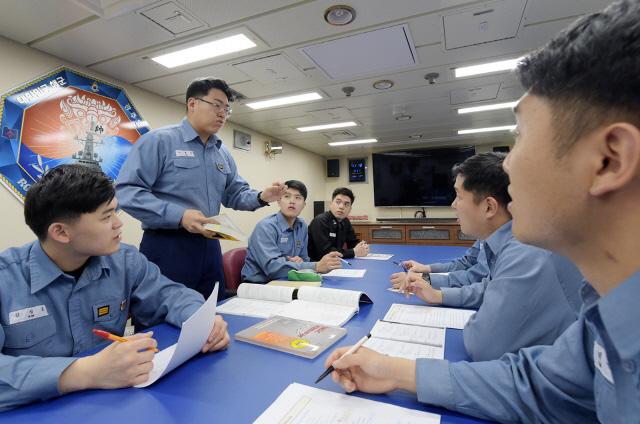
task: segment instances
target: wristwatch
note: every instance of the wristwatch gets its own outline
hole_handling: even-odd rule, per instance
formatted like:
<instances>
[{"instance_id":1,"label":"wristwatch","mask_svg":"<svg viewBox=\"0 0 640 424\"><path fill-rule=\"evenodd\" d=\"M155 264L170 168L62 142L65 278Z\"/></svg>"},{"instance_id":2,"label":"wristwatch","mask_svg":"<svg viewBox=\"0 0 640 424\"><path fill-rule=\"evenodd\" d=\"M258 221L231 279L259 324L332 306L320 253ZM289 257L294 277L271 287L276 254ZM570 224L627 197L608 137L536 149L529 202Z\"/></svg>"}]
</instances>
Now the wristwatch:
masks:
<instances>
[{"instance_id":1,"label":"wristwatch","mask_svg":"<svg viewBox=\"0 0 640 424\"><path fill-rule=\"evenodd\" d=\"M425 281L429 284L431 285L430 273L423 273L422 276Z\"/></svg>"},{"instance_id":2,"label":"wristwatch","mask_svg":"<svg viewBox=\"0 0 640 424\"><path fill-rule=\"evenodd\" d=\"M260 206L268 206L269 204L269 203L262 200L260 196L261 196L262 191L260 192L259 192L257 196Z\"/></svg>"}]
</instances>

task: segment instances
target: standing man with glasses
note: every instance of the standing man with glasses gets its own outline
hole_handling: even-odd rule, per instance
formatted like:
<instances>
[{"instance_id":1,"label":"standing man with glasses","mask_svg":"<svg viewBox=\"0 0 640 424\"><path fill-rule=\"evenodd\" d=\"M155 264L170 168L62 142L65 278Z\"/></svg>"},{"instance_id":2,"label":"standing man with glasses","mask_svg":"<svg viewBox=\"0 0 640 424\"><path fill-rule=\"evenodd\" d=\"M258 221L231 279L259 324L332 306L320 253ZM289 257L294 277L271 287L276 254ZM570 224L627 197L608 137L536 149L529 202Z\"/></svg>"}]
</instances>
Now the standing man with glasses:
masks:
<instances>
[{"instance_id":1,"label":"standing man with glasses","mask_svg":"<svg viewBox=\"0 0 640 424\"><path fill-rule=\"evenodd\" d=\"M165 276L195 290L208 297L216 280L224 287L220 241L205 238L204 223L215 222L209 218L219 214L220 205L238 210L255 210L279 199L285 191L284 183L276 182L259 192L250 188L247 182L238 174L236 165L229 151L217 135L231 113L230 102L233 98L230 88L223 80L206 78L193 81L186 91L187 114L180 124L160 128L143 135L134 145L120 172L116 185L117 196L122 209L141 221L144 233L139 250L158 266ZM225 296L222 288L219 298Z\"/></svg>"}]
</instances>

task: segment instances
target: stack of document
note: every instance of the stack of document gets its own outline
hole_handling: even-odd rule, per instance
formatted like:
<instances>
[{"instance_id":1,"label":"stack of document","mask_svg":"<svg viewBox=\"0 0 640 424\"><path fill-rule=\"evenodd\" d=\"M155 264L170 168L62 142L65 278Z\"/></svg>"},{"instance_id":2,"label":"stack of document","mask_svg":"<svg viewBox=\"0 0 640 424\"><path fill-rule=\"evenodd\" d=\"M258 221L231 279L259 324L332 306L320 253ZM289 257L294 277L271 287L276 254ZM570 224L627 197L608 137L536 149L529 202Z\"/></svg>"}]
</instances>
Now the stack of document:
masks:
<instances>
[{"instance_id":1,"label":"stack of document","mask_svg":"<svg viewBox=\"0 0 640 424\"><path fill-rule=\"evenodd\" d=\"M358 312L360 303L372 303L371 299L364 293L359 291L305 286L301 288L243 283L238 288L236 296L218 307L218 313L266 318L276 315L332 326L340 327Z\"/></svg>"},{"instance_id":2,"label":"stack of document","mask_svg":"<svg viewBox=\"0 0 640 424\"><path fill-rule=\"evenodd\" d=\"M441 328L394 323L378 320L371 331L371 336L364 346L383 354L396 357L400 357L414 360L418 358L425 358L444 359L445 329Z\"/></svg>"},{"instance_id":3,"label":"stack of document","mask_svg":"<svg viewBox=\"0 0 640 424\"><path fill-rule=\"evenodd\" d=\"M420 424L440 424L440 416L435 414L401 407L343 394L323 390L299 384L294 383L287 387L270 407L260 415L254 424L286 423L291 424L314 423L370 424L387 423Z\"/></svg>"},{"instance_id":4,"label":"stack of document","mask_svg":"<svg viewBox=\"0 0 640 424\"><path fill-rule=\"evenodd\" d=\"M384 321L391 322L424 326L463 329L469 319L476 311L442 307L437 307L401 304L393 304L383 319Z\"/></svg>"}]
</instances>

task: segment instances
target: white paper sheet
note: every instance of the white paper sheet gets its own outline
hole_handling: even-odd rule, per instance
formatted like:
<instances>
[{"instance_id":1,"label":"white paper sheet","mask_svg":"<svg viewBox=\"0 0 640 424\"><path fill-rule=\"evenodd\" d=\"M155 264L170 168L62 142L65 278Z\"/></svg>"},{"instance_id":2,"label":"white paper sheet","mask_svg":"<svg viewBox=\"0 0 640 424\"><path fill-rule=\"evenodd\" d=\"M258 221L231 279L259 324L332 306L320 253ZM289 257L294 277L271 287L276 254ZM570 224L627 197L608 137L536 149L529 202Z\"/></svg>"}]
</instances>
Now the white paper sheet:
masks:
<instances>
[{"instance_id":1,"label":"white paper sheet","mask_svg":"<svg viewBox=\"0 0 640 424\"><path fill-rule=\"evenodd\" d=\"M249 299L235 297L228 300L217 308L218 313L225 314L254 317L259 318L267 318L278 313L277 312L287 303L263 300Z\"/></svg>"},{"instance_id":2,"label":"white paper sheet","mask_svg":"<svg viewBox=\"0 0 640 424\"><path fill-rule=\"evenodd\" d=\"M414 360L420 358L444 359L444 347L431 346L427 345L389 340L372 337L363 345L366 347L386 355Z\"/></svg>"},{"instance_id":3,"label":"white paper sheet","mask_svg":"<svg viewBox=\"0 0 640 424\"><path fill-rule=\"evenodd\" d=\"M440 424L440 416L432 413L404 408L344 394L327 391L299 384L295 383L289 385L271 405L253 424L270 424L274 423L303 424L339 423L344 424L372 424L385 423L408 424Z\"/></svg>"},{"instance_id":4,"label":"white paper sheet","mask_svg":"<svg viewBox=\"0 0 640 424\"><path fill-rule=\"evenodd\" d=\"M183 323L178 342L156 354L153 361L153 368L146 382L135 386L138 388L147 387L183 363L197 354L201 349L214 327L218 289L218 285L216 282L213 292L205 303L190 317Z\"/></svg>"},{"instance_id":5,"label":"white paper sheet","mask_svg":"<svg viewBox=\"0 0 640 424\"><path fill-rule=\"evenodd\" d=\"M391 340L429 345L439 347L443 347L445 343L445 328L426 327L413 325L394 323L378 320L370 332L372 336L377 338Z\"/></svg>"},{"instance_id":6,"label":"white paper sheet","mask_svg":"<svg viewBox=\"0 0 640 424\"><path fill-rule=\"evenodd\" d=\"M354 259L376 260L380 260L383 261L388 260L394 256L393 254L372 253L369 253L369 254L363 257L355 257Z\"/></svg>"},{"instance_id":7,"label":"white paper sheet","mask_svg":"<svg viewBox=\"0 0 640 424\"><path fill-rule=\"evenodd\" d=\"M358 311L358 307L312 302L301 300L296 300L283 306L277 313L277 315L308 321L331 326L342 326Z\"/></svg>"},{"instance_id":8,"label":"white paper sheet","mask_svg":"<svg viewBox=\"0 0 640 424\"><path fill-rule=\"evenodd\" d=\"M323 277L336 277L357 278L363 278L366 272L366 269L347 269L341 268L343 269L335 269L328 273L323 275Z\"/></svg>"},{"instance_id":9,"label":"white paper sheet","mask_svg":"<svg viewBox=\"0 0 640 424\"><path fill-rule=\"evenodd\" d=\"M360 299L363 294L361 291L338 289L314 287L301 287L298 291L298 299L308 301L355 307L358 307Z\"/></svg>"},{"instance_id":10,"label":"white paper sheet","mask_svg":"<svg viewBox=\"0 0 640 424\"><path fill-rule=\"evenodd\" d=\"M451 308L400 304L392 304L383 321L434 327L443 327L459 329L463 329L466 323L475 311Z\"/></svg>"}]
</instances>

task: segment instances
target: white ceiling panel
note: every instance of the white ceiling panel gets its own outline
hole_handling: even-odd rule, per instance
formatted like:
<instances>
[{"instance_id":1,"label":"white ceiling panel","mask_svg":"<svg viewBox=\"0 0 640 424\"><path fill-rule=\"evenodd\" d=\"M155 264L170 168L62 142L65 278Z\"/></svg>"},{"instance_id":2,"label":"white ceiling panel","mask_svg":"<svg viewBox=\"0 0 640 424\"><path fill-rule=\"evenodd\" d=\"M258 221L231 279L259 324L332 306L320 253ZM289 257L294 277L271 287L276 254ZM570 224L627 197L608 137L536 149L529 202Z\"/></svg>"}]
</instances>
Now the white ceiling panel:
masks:
<instances>
[{"instance_id":1,"label":"white ceiling panel","mask_svg":"<svg viewBox=\"0 0 640 424\"><path fill-rule=\"evenodd\" d=\"M525 25L551 20L555 20L563 18L572 17L588 13L593 13L606 7L611 2L606 0L536 0L534 1L529 1L525 10L525 15L523 20Z\"/></svg>"},{"instance_id":2,"label":"white ceiling panel","mask_svg":"<svg viewBox=\"0 0 640 424\"><path fill-rule=\"evenodd\" d=\"M174 74L149 80L135 84L140 87L167 97L184 94L188 86L194 79L208 76L224 80L231 85L240 81L246 77L234 70L230 65L223 64L206 67L196 70Z\"/></svg>"},{"instance_id":3,"label":"white ceiling panel","mask_svg":"<svg viewBox=\"0 0 640 424\"><path fill-rule=\"evenodd\" d=\"M19 1L1 1L2 13L0 13L0 35L22 43L28 43L50 33L69 26L92 16L90 12L66 0L23 0Z\"/></svg>"}]
</instances>

